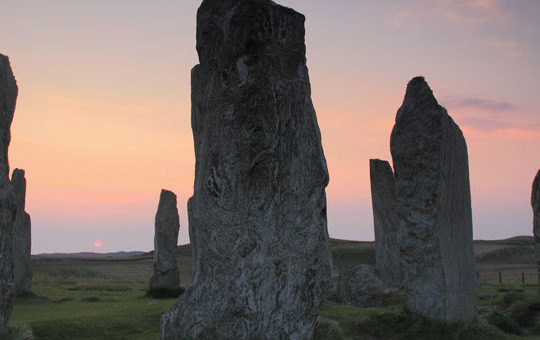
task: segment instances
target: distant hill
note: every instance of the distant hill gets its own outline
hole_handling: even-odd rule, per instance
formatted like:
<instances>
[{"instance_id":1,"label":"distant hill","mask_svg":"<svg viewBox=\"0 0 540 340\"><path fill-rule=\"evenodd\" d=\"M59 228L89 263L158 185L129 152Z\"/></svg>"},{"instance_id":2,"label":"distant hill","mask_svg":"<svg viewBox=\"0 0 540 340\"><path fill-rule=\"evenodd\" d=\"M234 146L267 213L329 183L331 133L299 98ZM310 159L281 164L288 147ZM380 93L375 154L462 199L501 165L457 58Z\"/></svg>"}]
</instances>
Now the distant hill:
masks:
<instances>
[{"instance_id":1,"label":"distant hill","mask_svg":"<svg viewBox=\"0 0 540 340\"><path fill-rule=\"evenodd\" d=\"M71 253L45 253L34 255L31 257L40 258L94 258L115 257L146 256L153 256L154 252L153 250L148 252L138 251L125 251L106 253L85 252ZM511 238L496 240L475 240L474 243L475 247L482 246L489 246L494 247L494 249L486 248L487 252L503 247L534 246L535 242L533 236L516 236ZM330 241L331 247L355 246L374 246L374 241L362 241L338 239L331 238ZM176 256L192 256L192 249L191 244L185 244L183 245L178 245L176 249ZM501 256L505 254L500 252L496 255ZM484 261L489 256L481 257ZM527 250L527 255L530 255Z\"/></svg>"},{"instance_id":2,"label":"distant hill","mask_svg":"<svg viewBox=\"0 0 540 340\"><path fill-rule=\"evenodd\" d=\"M85 258L114 257L119 257L136 256L146 254L142 251L118 251L120 252L103 253L89 252L67 253L43 253L35 255L32 255L32 257L39 258L65 258L69 257L72 258L76 257Z\"/></svg>"}]
</instances>

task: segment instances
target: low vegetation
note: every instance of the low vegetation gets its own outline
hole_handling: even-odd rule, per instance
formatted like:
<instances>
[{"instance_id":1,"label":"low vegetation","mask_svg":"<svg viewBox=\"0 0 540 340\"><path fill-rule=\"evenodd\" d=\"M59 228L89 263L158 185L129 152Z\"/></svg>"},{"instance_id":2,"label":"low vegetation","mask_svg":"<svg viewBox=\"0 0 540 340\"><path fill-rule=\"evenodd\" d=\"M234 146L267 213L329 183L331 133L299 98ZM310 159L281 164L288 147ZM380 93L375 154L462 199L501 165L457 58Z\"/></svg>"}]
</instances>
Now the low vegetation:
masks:
<instances>
[{"instance_id":1,"label":"low vegetation","mask_svg":"<svg viewBox=\"0 0 540 340\"><path fill-rule=\"evenodd\" d=\"M175 302L176 298L160 299L146 295L152 268L152 259L150 255L125 258L93 259L34 259L33 295L17 298L12 319L12 334L9 340L102 339L113 340L117 339L146 340L160 339L160 318ZM540 296L537 292L537 285L531 282L523 284L521 272L535 270L534 263L528 263L523 255L528 255L529 250L481 251L483 258L477 265L482 283L476 298L476 317L469 326L456 325L446 326L435 323L407 312L403 295L385 301L385 308L361 308L344 305L336 300L335 291L331 290L321 311L315 332L315 340L397 339L462 339L487 340L540 339ZM360 263L374 263L373 243L334 241L332 245L335 266L334 277L338 276L339 268L350 267ZM191 279L192 258L184 254L179 254L178 259L182 286L186 288ZM498 270L503 270L503 277L508 283L498 284L496 274L493 280L482 280ZM502 252L507 255L499 266L497 260Z\"/></svg>"}]
</instances>

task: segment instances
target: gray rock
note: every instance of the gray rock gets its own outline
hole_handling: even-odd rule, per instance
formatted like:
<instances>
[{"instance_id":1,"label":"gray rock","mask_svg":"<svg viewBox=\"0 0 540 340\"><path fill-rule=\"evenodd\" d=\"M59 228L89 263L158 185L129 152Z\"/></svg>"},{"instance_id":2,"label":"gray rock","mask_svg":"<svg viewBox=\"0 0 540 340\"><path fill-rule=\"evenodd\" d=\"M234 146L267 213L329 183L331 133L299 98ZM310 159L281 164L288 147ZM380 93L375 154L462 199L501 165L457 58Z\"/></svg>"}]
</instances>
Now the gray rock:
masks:
<instances>
[{"instance_id":1,"label":"gray rock","mask_svg":"<svg viewBox=\"0 0 540 340\"><path fill-rule=\"evenodd\" d=\"M160 297L171 296L177 297L180 286L179 275L176 259L176 249L178 241L178 235L180 226L179 221L179 216L177 208L177 197L173 192L163 189L161 193L155 220L155 225L153 274L150 280L149 289L149 295L155 295Z\"/></svg>"},{"instance_id":2,"label":"gray rock","mask_svg":"<svg viewBox=\"0 0 540 340\"><path fill-rule=\"evenodd\" d=\"M467 148L462 132L443 107L438 104L431 90L423 77L416 77L409 82L403 104L398 111L391 137L391 151L393 159L396 185L396 198L398 202L402 229L401 260L405 281L407 304L410 310L432 319L447 323L471 321L473 314L474 291L476 286L472 239L472 219Z\"/></svg>"},{"instance_id":3,"label":"gray rock","mask_svg":"<svg viewBox=\"0 0 540 340\"><path fill-rule=\"evenodd\" d=\"M336 292L338 300L345 304L361 307L370 307L379 306L383 303L384 289L384 283L380 280L372 266L366 264L362 264L352 268L345 268L340 270L338 283Z\"/></svg>"},{"instance_id":4,"label":"gray rock","mask_svg":"<svg viewBox=\"0 0 540 340\"><path fill-rule=\"evenodd\" d=\"M535 242L535 255L537 263L538 278L539 286L539 293L540 291L540 170L538 170L533 182L532 188L531 199L531 203L533 211L533 231Z\"/></svg>"},{"instance_id":5,"label":"gray rock","mask_svg":"<svg viewBox=\"0 0 540 340\"><path fill-rule=\"evenodd\" d=\"M16 295L23 295L31 293L32 277L31 260L31 222L30 215L25 210L26 181L24 169L14 169L11 180L12 189L17 207L16 217L14 231L13 253L15 292Z\"/></svg>"},{"instance_id":6,"label":"gray rock","mask_svg":"<svg viewBox=\"0 0 540 340\"><path fill-rule=\"evenodd\" d=\"M10 128L14 113L18 89L16 82L11 69L8 57L0 54L0 338L6 337L9 331L9 320L13 307L14 286L13 277L13 260L12 253L13 233L16 211L16 206L10 184L9 177L8 149L10 141Z\"/></svg>"},{"instance_id":7,"label":"gray rock","mask_svg":"<svg viewBox=\"0 0 540 340\"><path fill-rule=\"evenodd\" d=\"M402 278L400 260L400 244L401 240L400 221L398 215L398 209L395 197L395 186L394 175L391 167L387 161L375 159L370 159L370 175L375 237L376 267L382 282L389 285L402 283Z\"/></svg>"},{"instance_id":8,"label":"gray rock","mask_svg":"<svg viewBox=\"0 0 540 340\"><path fill-rule=\"evenodd\" d=\"M310 85L306 66L304 36L304 16L269 0L204 0L199 9L197 20L197 47L200 63L192 71L192 121L196 160L194 194L188 202L189 226L194 258L194 274L192 283L169 312L162 317L162 339L310 339L327 290L332 285L329 240L327 229L325 188L328 182L328 174L315 112L310 97Z\"/></svg>"}]
</instances>

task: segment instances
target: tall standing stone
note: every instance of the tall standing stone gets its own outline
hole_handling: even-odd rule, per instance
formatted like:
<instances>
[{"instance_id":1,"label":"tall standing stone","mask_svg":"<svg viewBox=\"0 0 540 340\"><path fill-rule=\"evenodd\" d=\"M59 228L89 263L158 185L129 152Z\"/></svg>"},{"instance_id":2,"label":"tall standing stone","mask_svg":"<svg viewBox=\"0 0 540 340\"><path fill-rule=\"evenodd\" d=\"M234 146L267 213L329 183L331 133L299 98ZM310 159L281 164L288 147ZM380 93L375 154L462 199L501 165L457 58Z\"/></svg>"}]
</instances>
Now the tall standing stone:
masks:
<instances>
[{"instance_id":1,"label":"tall standing stone","mask_svg":"<svg viewBox=\"0 0 540 340\"><path fill-rule=\"evenodd\" d=\"M326 290L332 285L329 240L327 229L325 188L328 182L328 174L315 112L310 97L310 86L306 64L304 38L304 16L269 0L204 0L197 13L197 47L200 63L192 71L192 121L196 160L194 194L188 202L190 236L194 255L194 275L192 283L176 304L162 317L162 339L310 339Z\"/></svg>"},{"instance_id":2,"label":"tall standing stone","mask_svg":"<svg viewBox=\"0 0 540 340\"><path fill-rule=\"evenodd\" d=\"M173 192L162 189L155 219L155 225L153 274L150 280L148 294L152 296L163 297L177 297L179 292L180 284L179 277L179 273L176 260L176 251L178 240L178 235L180 226L179 221L179 216L177 208L177 197Z\"/></svg>"},{"instance_id":3,"label":"tall standing stone","mask_svg":"<svg viewBox=\"0 0 540 340\"><path fill-rule=\"evenodd\" d=\"M31 293L32 280L31 257L31 221L30 216L25 210L26 182L25 175L25 171L21 169L14 169L12 174L11 183L17 209L15 221L13 249L14 274L15 290L15 295L23 295Z\"/></svg>"},{"instance_id":4,"label":"tall standing stone","mask_svg":"<svg viewBox=\"0 0 540 340\"><path fill-rule=\"evenodd\" d=\"M395 197L395 184L394 175L391 167L387 161L376 159L370 159L370 173L375 239L376 267L377 268L379 277L384 284L402 284L402 279L400 257L400 244L401 238L400 223L398 215L398 208Z\"/></svg>"},{"instance_id":5,"label":"tall standing stone","mask_svg":"<svg viewBox=\"0 0 540 340\"><path fill-rule=\"evenodd\" d=\"M402 231L401 261L403 268L408 308L412 311L433 319L448 323L470 321L473 315L474 291L476 287L472 237L472 219L467 148L463 134L444 108L439 105L423 77L416 77L409 82L403 103L397 113L396 122L391 135L391 146L396 182L396 196L399 206Z\"/></svg>"},{"instance_id":6,"label":"tall standing stone","mask_svg":"<svg viewBox=\"0 0 540 340\"><path fill-rule=\"evenodd\" d=\"M532 187L531 202L533 210L533 232L535 240L535 251L537 263L538 276L539 288L540 293L540 171L539 169L534 179Z\"/></svg>"},{"instance_id":7,"label":"tall standing stone","mask_svg":"<svg viewBox=\"0 0 540 340\"><path fill-rule=\"evenodd\" d=\"M14 286L13 277L13 260L12 253L13 233L16 211L16 206L11 189L9 178L8 149L11 137L10 128L14 113L18 90L16 82L11 69L8 57L0 54L0 338L6 337L8 333L9 320L13 307Z\"/></svg>"}]
</instances>

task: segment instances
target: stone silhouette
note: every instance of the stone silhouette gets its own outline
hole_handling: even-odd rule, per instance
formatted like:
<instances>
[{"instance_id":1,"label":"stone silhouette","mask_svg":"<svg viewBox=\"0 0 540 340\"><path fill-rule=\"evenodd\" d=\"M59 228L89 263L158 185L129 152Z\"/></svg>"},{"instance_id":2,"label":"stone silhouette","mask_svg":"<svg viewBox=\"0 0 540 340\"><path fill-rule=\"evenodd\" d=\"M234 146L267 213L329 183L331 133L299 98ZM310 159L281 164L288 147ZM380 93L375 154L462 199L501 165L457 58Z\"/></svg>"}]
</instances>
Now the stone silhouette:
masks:
<instances>
[{"instance_id":1,"label":"stone silhouette","mask_svg":"<svg viewBox=\"0 0 540 340\"><path fill-rule=\"evenodd\" d=\"M14 231L13 254L14 271L15 295L23 295L31 293L32 277L32 272L30 260L31 258L31 222L30 215L25 210L26 182L24 169L14 169L11 180L11 184L17 208Z\"/></svg>"},{"instance_id":2,"label":"stone silhouette","mask_svg":"<svg viewBox=\"0 0 540 340\"><path fill-rule=\"evenodd\" d=\"M338 283L336 293L339 301L346 304L362 307L370 307L382 305L384 292L384 284L375 272L373 266L362 264L352 268L345 268L340 270Z\"/></svg>"},{"instance_id":3,"label":"stone silhouette","mask_svg":"<svg viewBox=\"0 0 540 340\"><path fill-rule=\"evenodd\" d=\"M402 278L400 260L400 243L401 239L400 222L398 215L398 209L395 197L395 186L394 175L391 167L387 161L375 159L370 159L370 173L373 213L374 221L375 241L376 267L378 271L378 276L385 285L402 284Z\"/></svg>"},{"instance_id":4,"label":"stone silhouette","mask_svg":"<svg viewBox=\"0 0 540 340\"><path fill-rule=\"evenodd\" d=\"M402 229L401 252L401 261L404 274L407 303L409 309L424 316L447 323L456 322L467 322L472 319L474 291L476 287L472 238L472 219L467 148L463 134L444 108L439 105L423 77L416 77L409 82L402 106L398 110L391 138L391 151L394 165L396 192Z\"/></svg>"},{"instance_id":5,"label":"stone silhouette","mask_svg":"<svg viewBox=\"0 0 540 340\"><path fill-rule=\"evenodd\" d=\"M154 254L154 260L153 264L154 270L149 285L148 295L156 297L178 297L180 287L179 274L176 259L176 251L180 226L179 221L179 216L177 208L177 197L173 192L162 189L155 219Z\"/></svg>"},{"instance_id":6,"label":"stone silhouette","mask_svg":"<svg viewBox=\"0 0 540 340\"><path fill-rule=\"evenodd\" d=\"M9 331L9 320L13 307L14 288L13 275L13 256L12 252L13 244L13 233L16 211L16 206L11 188L9 177L8 149L11 136L10 128L14 113L18 91L17 85L11 69L8 57L0 54L0 338L6 337Z\"/></svg>"},{"instance_id":7,"label":"stone silhouette","mask_svg":"<svg viewBox=\"0 0 540 340\"><path fill-rule=\"evenodd\" d=\"M304 16L269 0L204 0L197 13L197 47L200 63L192 69L192 123L196 159L194 193L188 203L189 225L194 258L194 274L192 283L179 300L162 318L162 339L309 339L328 288L332 285L329 240L327 229L325 188L328 183L328 174L315 112L310 97L310 86L305 56L304 31Z\"/></svg>"},{"instance_id":8,"label":"stone silhouette","mask_svg":"<svg viewBox=\"0 0 540 340\"><path fill-rule=\"evenodd\" d=\"M539 288L540 293L540 171L539 169L534 179L532 187L531 202L533 210L533 232L535 240L535 252L537 263L538 276Z\"/></svg>"}]
</instances>

